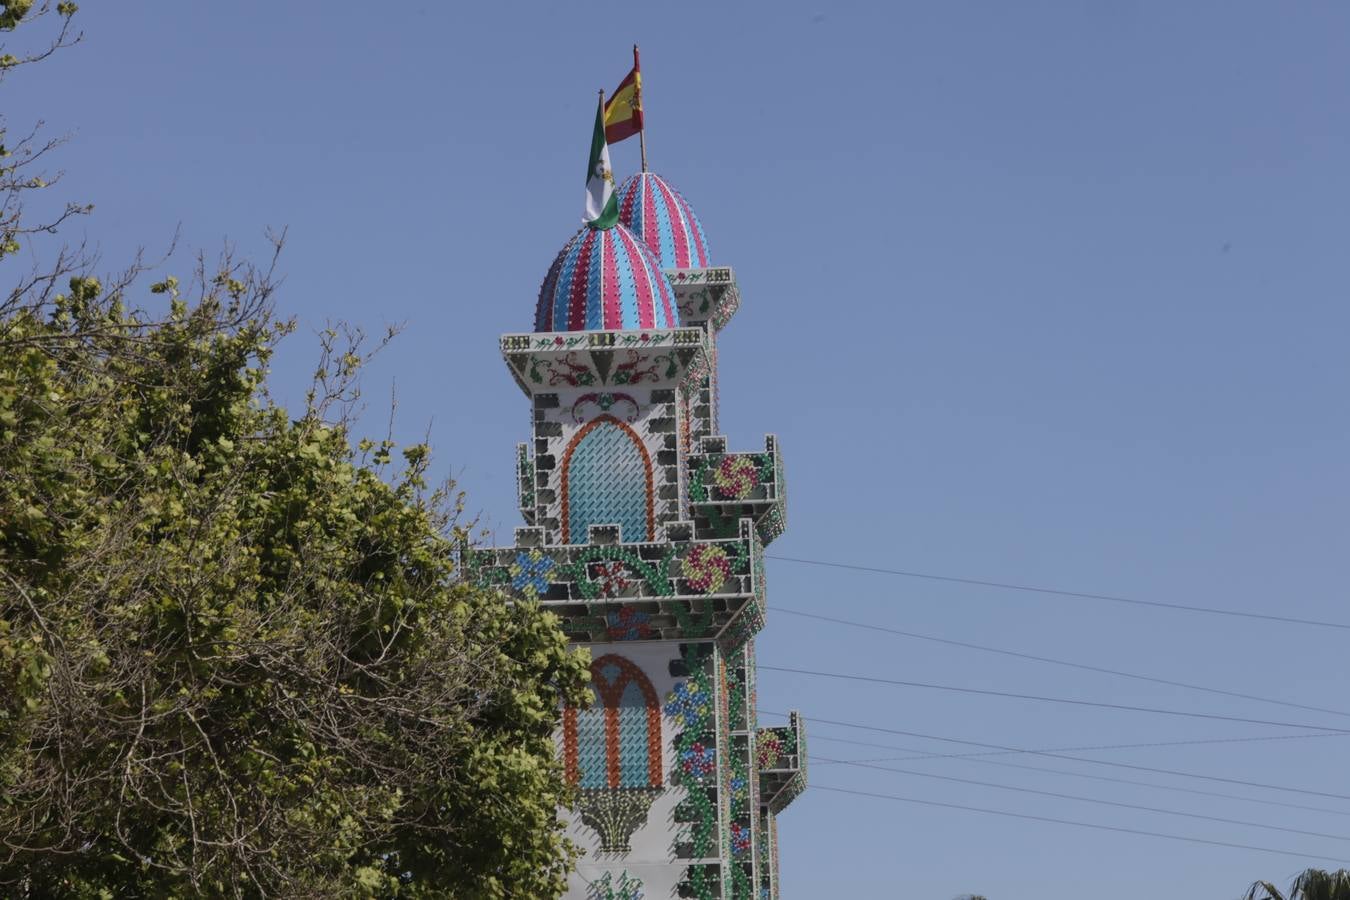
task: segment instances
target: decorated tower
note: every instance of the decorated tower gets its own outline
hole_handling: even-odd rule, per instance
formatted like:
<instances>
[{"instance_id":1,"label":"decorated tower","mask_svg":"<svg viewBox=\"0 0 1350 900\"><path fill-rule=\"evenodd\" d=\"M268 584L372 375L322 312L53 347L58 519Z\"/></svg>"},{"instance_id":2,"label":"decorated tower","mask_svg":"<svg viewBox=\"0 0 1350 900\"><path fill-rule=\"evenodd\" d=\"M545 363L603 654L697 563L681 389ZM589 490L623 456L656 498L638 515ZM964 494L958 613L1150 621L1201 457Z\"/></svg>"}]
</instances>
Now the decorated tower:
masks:
<instances>
[{"instance_id":1,"label":"decorated tower","mask_svg":"<svg viewBox=\"0 0 1350 900\"><path fill-rule=\"evenodd\" d=\"M760 451L730 452L718 430L716 337L738 308L739 294L731 268L712 266L701 224L684 198L659 176L643 171L617 188L618 225L582 228L557 255L540 289L533 333L503 335L500 350L532 407L532 441L518 445L519 506L526 525L516 530L514 546L474 553L476 578L556 612L572 641L590 648L593 702L587 709L565 709L558 742L568 779L577 787L577 808L563 812L570 838L586 851L565 895L570 898L778 898L776 817L805 786L805 731L795 712L783 727L759 727L756 714L754 641L765 620L764 548L785 528L785 483L777 442L769 435Z\"/></svg>"}]
</instances>

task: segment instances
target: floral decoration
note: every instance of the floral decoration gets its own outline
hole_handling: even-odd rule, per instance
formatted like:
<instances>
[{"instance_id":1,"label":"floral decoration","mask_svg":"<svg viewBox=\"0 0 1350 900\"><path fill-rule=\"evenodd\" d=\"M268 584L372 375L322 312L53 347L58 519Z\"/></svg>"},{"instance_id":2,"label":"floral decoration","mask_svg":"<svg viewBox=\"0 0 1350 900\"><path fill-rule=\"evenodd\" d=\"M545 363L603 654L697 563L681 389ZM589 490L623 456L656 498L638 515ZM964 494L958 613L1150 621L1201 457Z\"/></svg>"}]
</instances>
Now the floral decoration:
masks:
<instances>
[{"instance_id":1,"label":"floral decoration","mask_svg":"<svg viewBox=\"0 0 1350 900\"><path fill-rule=\"evenodd\" d=\"M598 879L589 885L588 900L643 900L645 895L642 882L624 871L616 883L611 872L606 872Z\"/></svg>"},{"instance_id":2,"label":"floral decoration","mask_svg":"<svg viewBox=\"0 0 1350 900\"><path fill-rule=\"evenodd\" d=\"M701 780L714 772L716 767L714 748L695 741L692 746L683 751L680 759L682 768L685 773L697 780Z\"/></svg>"},{"instance_id":3,"label":"floral decoration","mask_svg":"<svg viewBox=\"0 0 1350 900\"><path fill-rule=\"evenodd\" d=\"M709 544L701 544L692 548L682 563L682 572L689 585L693 590L704 593L715 593L723 586L731 571L731 563L725 550L720 546Z\"/></svg>"},{"instance_id":4,"label":"floral decoration","mask_svg":"<svg viewBox=\"0 0 1350 900\"><path fill-rule=\"evenodd\" d=\"M761 731L757 747L757 762L759 770L775 768L781 757L784 749L782 739L775 733L771 731Z\"/></svg>"},{"instance_id":5,"label":"floral decoration","mask_svg":"<svg viewBox=\"0 0 1350 900\"><path fill-rule=\"evenodd\" d=\"M583 393L571 406L571 414L575 424L581 424L584 420L583 410L586 404L593 404L599 408L602 413L609 413L620 401L632 406L624 418L630 423L635 421L640 410L638 402L631 394L616 392Z\"/></svg>"},{"instance_id":6,"label":"floral decoration","mask_svg":"<svg viewBox=\"0 0 1350 900\"><path fill-rule=\"evenodd\" d=\"M748 496L759 482L758 468L752 460L745 456L729 456L723 458L714 471L714 482L721 492L731 499L740 500Z\"/></svg>"},{"instance_id":7,"label":"floral decoration","mask_svg":"<svg viewBox=\"0 0 1350 900\"><path fill-rule=\"evenodd\" d=\"M591 565L590 578L598 584L601 595L609 597L617 596L631 586L632 582L628 575L625 564L619 560L609 562L598 562Z\"/></svg>"},{"instance_id":8,"label":"floral decoration","mask_svg":"<svg viewBox=\"0 0 1350 900\"><path fill-rule=\"evenodd\" d=\"M664 710L666 715L672 718L679 728L690 728L702 726L711 710L711 698L706 690L691 680L679 683L668 697Z\"/></svg>"},{"instance_id":9,"label":"floral decoration","mask_svg":"<svg viewBox=\"0 0 1350 900\"><path fill-rule=\"evenodd\" d=\"M738 823L732 823L730 827L731 837L731 849L734 856L740 857L749 852L751 844L751 831L749 827Z\"/></svg>"},{"instance_id":10,"label":"floral decoration","mask_svg":"<svg viewBox=\"0 0 1350 900\"><path fill-rule=\"evenodd\" d=\"M607 632L610 640L635 640L649 637L652 632L649 615L629 605L624 605L617 610L607 613L606 618Z\"/></svg>"},{"instance_id":11,"label":"floral decoration","mask_svg":"<svg viewBox=\"0 0 1350 900\"><path fill-rule=\"evenodd\" d=\"M554 560L537 549L518 552L509 572L512 578L511 584L512 588L524 594L530 599L534 599L538 594L546 592L550 585L549 573L555 566Z\"/></svg>"}]
</instances>

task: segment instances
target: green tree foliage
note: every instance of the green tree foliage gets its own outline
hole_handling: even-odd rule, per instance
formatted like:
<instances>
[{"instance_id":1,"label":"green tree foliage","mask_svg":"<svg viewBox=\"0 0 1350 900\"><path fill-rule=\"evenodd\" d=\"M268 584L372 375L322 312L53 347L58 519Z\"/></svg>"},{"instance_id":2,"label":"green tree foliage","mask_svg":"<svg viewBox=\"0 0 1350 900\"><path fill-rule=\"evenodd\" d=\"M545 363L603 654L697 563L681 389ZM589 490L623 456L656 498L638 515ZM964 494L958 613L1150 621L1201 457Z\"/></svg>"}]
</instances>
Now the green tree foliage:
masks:
<instances>
[{"instance_id":1,"label":"green tree foliage","mask_svg":"<svg viewBox=\"0 0 1350 900\"><path fill-rule=\"evenodd\" d=\"M272 273L225 259L199 264L184 285L169 277L138 295L139 264L118 278L95 279L79 255L62 254L53 268L25 276L0 305L0 895L27 897L293 896L314 897L549 897L560 893L571 857L554 812L568 797L552 741L560 701L579 702L585 693L585 657L569 650L553 616L455 581L459 499L451 487L427 487L428 449L352 440L347 418L360 362L356 344L330 331L306 409L292 416L268 399L266 364L289 325L272 317ZM0 1L0 29L15 24L31 4Z\"/></svg>"},{"instance_id":2,"label":"green tree foliage","mask_svg":"<svg viewBox=\"0 0 1350 900\"><path fill-rule=\"evenodd\" d=\"M1255 882L1244 896L1244 900L1350 900L1350 870L1343 869L1332 872L1316 869L1308 869L1295 878L1287 895L1280 892L1278 888L1269 882L1261 881Z\"/></svg>"},{"instance_id":3,"label":"green tree foliage","mask_svg":"<svg viewBox=\"0 0 1350 900\"><path fill-rule=\"evenodd\" d=\"M349 350L329 352L308 411L294 420L261 393L271 343L286 330L264 312L268 285L260 275L228 266L199 280L189 303L172 280L153 286L171 302L167 320L147 323L91 277L75 277L47 308L21 310L0 322L0 883L24 885L35 895L165 896L173 893L545 897L558 891L567 859L554 816L565 790L551 740L560 699L578 701L586 672L549 614L454 582L452 545L455 496L425 487L426 447L408 447L395 473L388 441L354 450L338 416L359 359Z\"/></svg>"}]
</instances>

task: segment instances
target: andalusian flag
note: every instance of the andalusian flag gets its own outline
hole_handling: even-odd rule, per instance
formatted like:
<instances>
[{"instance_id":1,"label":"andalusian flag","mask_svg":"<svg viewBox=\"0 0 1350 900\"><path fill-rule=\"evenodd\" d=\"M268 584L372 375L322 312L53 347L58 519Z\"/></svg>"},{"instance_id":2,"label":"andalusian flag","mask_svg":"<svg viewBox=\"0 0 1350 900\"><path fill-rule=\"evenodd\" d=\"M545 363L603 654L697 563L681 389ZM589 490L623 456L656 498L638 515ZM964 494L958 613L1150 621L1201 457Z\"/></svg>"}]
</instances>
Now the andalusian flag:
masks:
<instances>
[{"instance_id":1,"label":"andalusian flag","mask_svg":"<svg viewBox=\"0 0 1350 900\"><path fill-rule=\"evenodd\" d=\"M605 107L606 138L611 143L616 143L642 131L643 127L643 114L641 96L641 78L637 45L634 45L634 66L613 93Z\"/></svg>"},{"instance_id":2,"label":"andalusian flag","mask_svg":"<svg viewBox=\"0 0 1350 900\"><path fill-rule=\"evenodd\" d=\"M618 222L618 206L615 194L615 185L605 133L604 120L605 108L602 91L596 116L587 174L585 206L583 220L594 229L609 229Z\"/></svg>"}]
</instances>

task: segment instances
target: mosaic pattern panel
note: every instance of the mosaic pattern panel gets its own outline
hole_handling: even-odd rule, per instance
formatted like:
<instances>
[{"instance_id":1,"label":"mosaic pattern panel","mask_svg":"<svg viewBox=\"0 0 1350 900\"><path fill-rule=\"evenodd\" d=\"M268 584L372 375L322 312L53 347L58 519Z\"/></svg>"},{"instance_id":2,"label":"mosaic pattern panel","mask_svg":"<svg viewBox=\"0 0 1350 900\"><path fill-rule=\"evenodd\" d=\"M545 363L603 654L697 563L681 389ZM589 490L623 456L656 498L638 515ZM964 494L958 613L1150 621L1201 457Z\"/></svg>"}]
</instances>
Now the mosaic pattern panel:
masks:
<instances>
[{"instance_id":1,"label":"mosaic pattern panel","mask_svg":"<svg viewBox=\"0 0 1350 900\"><path fill-rule=\"evenodd\" d=\"M764 552L751 521L743 519L736 539L701 541L679 539L693 532L690 523L667 528L667 543L623 544L599 539L607 529L592 526L587 544L558 546L542 545L543 530L535 527L517 530L517 548L465 552L464 562L467 575L481 586L501 588L522 599L540 601L562 619L564 630L583 643L616 640L682 640L720 637L734 646L745 642L764 626Z\"/></svg>"},{"instance_id":2,"label":"mosaic pattern panel","mask_svg":"<svg viewBox=\"0 0 1350 900\"><path fill-rule=\"evenodd\" d=\"M655 525L653 476L651 459L639 436L625 423L605 414L591 421L575 435L563 456L561 488L563 499L561 507L561 528L570 544L586 543L589 525L618 524L625 539L633 541L651 541Z\"/></svg>"},{"instance_id":3,"label":"mosaic pattern panel","mask_svg":"<svg viewBox=\"0 0 1350 900\"><path fill-rule=\"evenodd\" d=\"M646 243L663 269L705 268L710 261L706 240L701 223L684 197L659 176L650 172L641 172L629 177L621 184L616 193L621 222Z\"/></svg>"},{"instance_id":4,"label":"mosaic pattern panel","mask_svg":"<svg viewBox=\"0 0 1350 900\"><path fill-rule=\"evenodd\" d=\"M680 326L670 282L661 274L659 263L644 242L621 224L607 229L581 228L557 255L541 286L536 308L535 332L676 328Z\"/></svg>"},{"instance_id":5,"label":"mosaic pattern panel","mask_svg":"<svg viewBox=\"0 0 1350 900\"><path fill-rule=\"evenodd\" d=\"M663 786L662 763L661 704L649 679L633 661L616 654L606 654L592 661L591 669L594 703L587 709L566 708L563 713L563 751L565 772L569 781L578 786L578 810L581 820L596 831L604 852L626 852L631 835L645 823L650 805Z\"/></svg>"}]
</instances>

